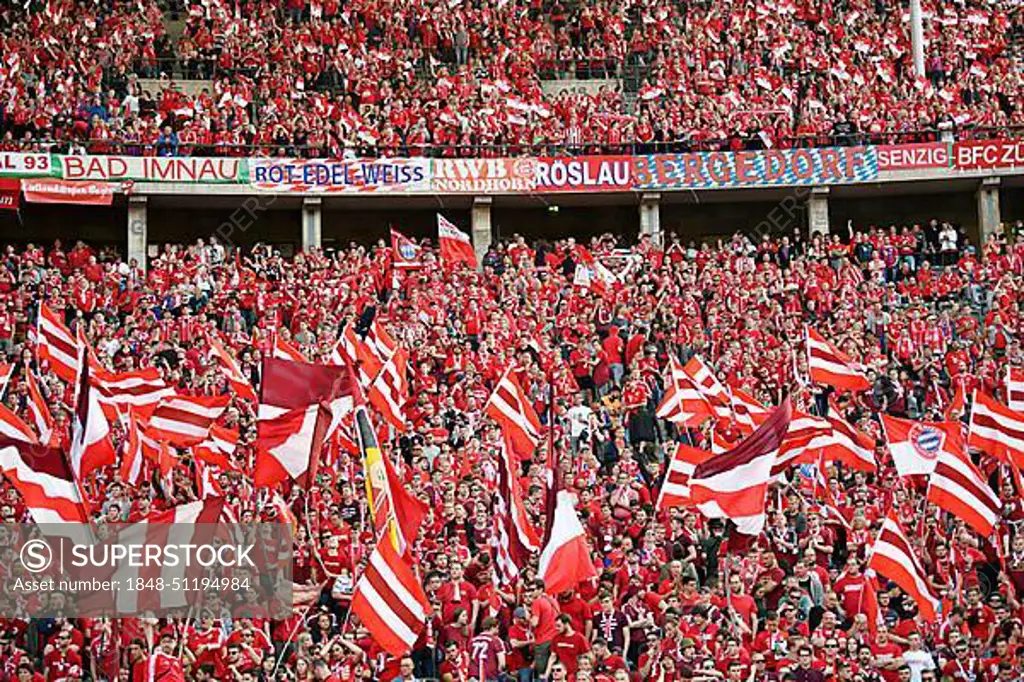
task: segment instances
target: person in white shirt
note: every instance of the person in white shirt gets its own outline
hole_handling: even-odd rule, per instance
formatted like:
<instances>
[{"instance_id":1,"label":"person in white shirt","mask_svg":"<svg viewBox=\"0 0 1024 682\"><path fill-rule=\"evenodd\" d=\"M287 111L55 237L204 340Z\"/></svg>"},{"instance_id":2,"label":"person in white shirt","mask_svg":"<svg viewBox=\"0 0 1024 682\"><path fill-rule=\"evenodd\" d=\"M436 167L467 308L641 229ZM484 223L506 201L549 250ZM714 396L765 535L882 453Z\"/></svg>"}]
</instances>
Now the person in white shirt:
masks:
<instances>
[{"instance_id":1,"label":"person in white shirt","mask_svg":"<svg viewBox=\"0 0 1024 682\"><path fill-rule=\"evenodd\" d=\"M580 444L583 440L588 440L590 436L589 429L593 412L586 404L583 395L576 396L576 405L571 408L566 412L570 423L570 433L573 453L578 452Z\"/></svg>"},{"instance_id":2,"label":"person in white shirt","mask_svg":"<svg viewBox=\"0 0 1024 682\"><path fill-rule=\"evenodd\" d=\"M936 666L931 654L923 648L920 633L913 632L908 635L908 647L902 656L903 662L910 668L911 674L911 682L922 682L922 672L928 670L935 670Z\"/></svg>"}]
</instances>

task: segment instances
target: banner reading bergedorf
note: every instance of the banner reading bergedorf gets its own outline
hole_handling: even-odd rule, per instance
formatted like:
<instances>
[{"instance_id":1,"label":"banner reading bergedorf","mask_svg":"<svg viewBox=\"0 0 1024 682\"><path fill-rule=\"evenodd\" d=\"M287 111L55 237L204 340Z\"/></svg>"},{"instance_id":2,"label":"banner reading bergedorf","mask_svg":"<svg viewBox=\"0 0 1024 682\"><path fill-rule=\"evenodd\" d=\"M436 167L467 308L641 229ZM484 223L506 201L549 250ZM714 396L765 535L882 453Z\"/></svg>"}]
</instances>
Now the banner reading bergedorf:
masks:
<instances>
[{"instance_id":1,"label":"banner reading bergedorf","mask_svg":"<svg viewBox=\"0 0 1024 682\"><path fill-rule=\"evenodd\" d=\"M872 181L878 177L878 165L876 151L871 147L846 147L773 150L742 152L705 152L653 155L636 157L633 175L634 185L636 189L693 189L754 186L827 185Z\"/></svg>"}]
</instances>

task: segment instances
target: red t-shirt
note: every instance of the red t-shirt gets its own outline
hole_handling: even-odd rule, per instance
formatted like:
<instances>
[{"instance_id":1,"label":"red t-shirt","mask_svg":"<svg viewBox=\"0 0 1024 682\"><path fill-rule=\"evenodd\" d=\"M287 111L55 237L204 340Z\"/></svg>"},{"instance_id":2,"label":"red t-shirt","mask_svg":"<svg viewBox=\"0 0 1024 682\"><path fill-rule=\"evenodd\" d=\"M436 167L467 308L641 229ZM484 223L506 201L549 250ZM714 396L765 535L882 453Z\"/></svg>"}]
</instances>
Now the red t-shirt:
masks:
<instances>
[{"instance_id":1,"label":"red t-shirt","mask_svg":"<svg viewBox=\"0 0 1024 682\"><path fill-rule=\"evenodd\" d=\"M553 599L546 595L542 595L531 603L531 615L538 620L534 627L535 639L536 643L542 643L551 642L556 634L556 631L554 626L556 617L560 614L557 604Z\"/></svg>"},{"instance_id":2,"label":"red t-shirt","mask_svg":"<svg viewBox=\"0 0 1024 682\"><path fill-rule=\"evenodd\" d=\"M575 674L578 668L578 656L589 651L590 647L586 640L581 633L575 631L569 635L556 634L551 643L551 654L566 667L570 678Z\"/></svg>"}]
</instances>

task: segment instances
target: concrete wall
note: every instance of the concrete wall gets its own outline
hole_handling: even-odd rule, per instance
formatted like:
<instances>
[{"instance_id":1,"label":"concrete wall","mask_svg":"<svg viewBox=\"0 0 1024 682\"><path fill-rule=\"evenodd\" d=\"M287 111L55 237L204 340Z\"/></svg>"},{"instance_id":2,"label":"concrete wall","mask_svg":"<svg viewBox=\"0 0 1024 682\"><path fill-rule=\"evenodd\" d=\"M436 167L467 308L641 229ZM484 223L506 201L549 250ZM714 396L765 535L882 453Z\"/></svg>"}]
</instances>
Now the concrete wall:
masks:
<instances>
[{"instance_id":1,"label":"concrete wall","mask_svg":"<svg viewBox=\"0 0 1024 682\"><path fill-rule=\"evenodd\" d=\"M19 211L0 211L0 243L22 245L29 243L51 245L58 237L68 248L77 239L84 239L101 246L112 245L120 247L123 254L126 242L127 207L123 199L108 207L82 206L67 206L23 203Z\"/></svg>"},{"instance_id":2,"label":"concrete wall","mask_svg":"<svg viewBox=\"0 0 1024 682\"><path fill-rule=\"evenodd\" d=\"M1002 219L1004 223L1010 223L1019 220L1024 220L1024 188L1007 188L1005 187L1001 189L1001 209Z\"/></svg>"},{"instance_id":3,"label":"concrete wall","mask_svg":"<svg viewBox=\"0 0 1024 682\"><path fill-rule=\"evenodd\" d=\"M918 195L892 196L869 198L838 198L834 195L829 198L832 231L844 235L847 221L852 218L855 228L861 228L871 225L886 227L892 224L902 224L925 223L935 218L941 221L950 221L964 226L973 239L977 239L977 203L973 192L966 191L953 193Z\"/></svg>"},{"instance_id":4,"label":"concrete wall","mask_svg":"<svg viewBox=\"0 0 1024 682\"><path fill-rule=\"evenodd\" d=\"M200 238L206 239L215 234L224 241L225 234L232 243L247 246L260 242L299 245L301 232L301 213L299 209L272 209L259 213L251 222L246 215L237 213L235 208L208 208L204 209L170 208L150 205L148 212L148 236L150 245L171 242L190 242ZM232 223L233 219L237 222L241 216L246 222ZM121 222L120 230L125 231L125 223Z\"/></svg>"},{"instance_id":5,"label":"concrete wall","mask_svg":"<svg viewBox=\"0 0 1024 682\"><path fill-rule=\"evenodd\" d=\"M624 198L620 205L578 206L559 204L557 212L539 204L529 208L502 206L500 199L491 207L491 222L496 238L505 239L518 232L529 239L556 239L573 236L582 241L609 231L629 243L635 242L639 233L638 198ZM49 244L57 237L67 242L81 237L99 245L116 245L124 252L127 245L127 204L120 196L112 207L65 206L26 204L18 211L0 211L0 244L22 244L31 241ZM856 227L924 222L934 218L961 223L976 237L977 203L974 191L958 188L956 192L852 198L829 194L829 214L833 231L844 235L847 219L852 219ZM731 235L737 231L754 232L774 215L773 234L791 233L794 227L806 229L807 211L779 212L780 200L674 203L662 192L659 223L665 236L676 231L685 242ZM323 247L344 246L351 242L370 245L387 238L390 225L413 238L436 238L436 214L438 210L467 233L471 230L470 210L465 204L459 209L443 208L439 205L413 209L397 207L368 210L338 209L325 202L322 218ZM244 215L238 209L251 199L235 198L213 208L184 208L166 197L150 198L147 211L149 244L189 242L216 234L221 227ZM261 241L297 249L301 241L301 201L281 199L246 222L247 228L230 230L231 242L245 246ZM1024 221L1024 188L1003 186L1000 193L1003 222Z\"/></svg>"},{"instance_id":6,"label":"concrete wall","mask_svg":"<svg viewBox=\"0 0 1024 682\"><path fill-rule=\"evenodd\" d=\"M410 210L404 209L364 211L332 210L324 208L322 220L323 246L346 245L352 241L362 244L373 244L379 239L389 240L389 231L391 227L414 239L428 237L436 239L437 231L437 209L423 210ZM468 233L470 228L470 210L441 210L444 216Z\"/></svg>"},{"instance_id":7,"label":"concrete wall","mask_svg":"<svg viewBox=\"0 0 1024 682\"><path fill-rule=\"evenodd\" d=\"M669 204L663 202L661 206L661 228L665 235L676 232L685 244L692 239L711 238L730 236L736 232L753 232L774 214L778 219L775 229L782 233L791 233L794 227L805 227L805 212L795 212L790 216L776 210L779 205L778 201L736 202Z\"/></svg>"},{"instance_id":8,"label":"concrete wall","mask_svg":"<svg viewBox=\"0 0 1024 682\"><path fill-rule=\"evenodd\" d=\"M532 208L513 208L493 206L491 220L496 239L507 239L516 233L521 234L529 240L538 239L558 239L572 236L580 240L588 240L592 236L610 233L626 238L627 242L635 242L639 231L639 218L636 204L615 206L592 206L584 207L559 205L557 212L544 207Z\"/></svg>"}]
</instances>

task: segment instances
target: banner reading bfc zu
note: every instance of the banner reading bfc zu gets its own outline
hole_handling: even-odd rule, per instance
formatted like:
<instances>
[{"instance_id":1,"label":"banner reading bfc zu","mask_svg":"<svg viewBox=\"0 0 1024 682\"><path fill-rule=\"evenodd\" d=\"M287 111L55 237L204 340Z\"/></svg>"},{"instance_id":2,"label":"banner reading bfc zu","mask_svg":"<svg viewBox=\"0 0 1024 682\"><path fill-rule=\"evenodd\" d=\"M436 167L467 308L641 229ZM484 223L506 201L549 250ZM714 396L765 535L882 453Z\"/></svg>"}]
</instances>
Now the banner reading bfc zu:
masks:
<instances>
[{"instance_id":1,"label":"banner reading bfc zu","mask_svg":"<svg viewBox=\"0 0 1024 682\"><path fill-rule=\"evenodd\" d=\"M399 193L427 192L430 188L430 161L426 159L376 159L342 160L267 159L249 159L249 179L251 186L259 189L303 193L332 192L366 192Z\"/></svg>"},{"instance_id":2,"label":"banner reading bfc zu","mask_svg":"<svg viewBox=\"0 0 1024 682\"><path fill-rule=\"evenodd\" d=\"M874 148L868 147L773 150L749 152L706 152L635 157L634 184L635 189L686 189L802 185L823 185L864 182L876 179L878 174L877 156Z\"/></svg>"}]
</instances>

